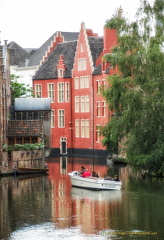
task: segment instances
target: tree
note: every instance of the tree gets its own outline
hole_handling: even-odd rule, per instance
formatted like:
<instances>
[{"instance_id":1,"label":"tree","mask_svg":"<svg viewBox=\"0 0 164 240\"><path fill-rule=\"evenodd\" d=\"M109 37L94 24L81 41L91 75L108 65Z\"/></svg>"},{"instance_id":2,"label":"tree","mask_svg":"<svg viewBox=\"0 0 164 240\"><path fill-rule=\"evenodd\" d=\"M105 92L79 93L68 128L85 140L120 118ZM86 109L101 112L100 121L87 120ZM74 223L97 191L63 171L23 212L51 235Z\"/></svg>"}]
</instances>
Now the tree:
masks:
<instances>
[{"instance_id":1,"label":"tree","mask_svg":"<svg viewBox=\"0 0 164 240\"><path fill-rule=\"evenodd\" d=\"M164 173L164 86L164 54L162 46L164 42L163 30L164 28L164 0L156 0L152 6L145 0L143 0L138 12L136 21L129 23L124 17L120 18L115 15L111 19L107 21L105 27L116 28L118 36L118 45L113 48L112 54L105 56L104 60L110 63L112 67L118 69L118 73L108 77L109 86L103 93L111 109L114 113L112 119L103 130L104 140L104 145L107 145L110 151L117 150L112 146L117 146L120 142L126 153L126 160L129 164L141 169L147 170L152 173L160 174Z\"/></svg>"},{"instance_id":2,"label":"tree","mask_svg":"<svg viewBox=\"0 0 164 240\"><path fill-rule=\"evenodd\" d=\"M16 98L25 97L29 97L33 96L33 91L30 87L29 89L29 84L27 85L23 84L25 83L20 83L17 81L19 78L20 77L13 74L11 76L11 81L12 97L12 104L14 104L15 97Z\"/></svg>"}]
</instances>

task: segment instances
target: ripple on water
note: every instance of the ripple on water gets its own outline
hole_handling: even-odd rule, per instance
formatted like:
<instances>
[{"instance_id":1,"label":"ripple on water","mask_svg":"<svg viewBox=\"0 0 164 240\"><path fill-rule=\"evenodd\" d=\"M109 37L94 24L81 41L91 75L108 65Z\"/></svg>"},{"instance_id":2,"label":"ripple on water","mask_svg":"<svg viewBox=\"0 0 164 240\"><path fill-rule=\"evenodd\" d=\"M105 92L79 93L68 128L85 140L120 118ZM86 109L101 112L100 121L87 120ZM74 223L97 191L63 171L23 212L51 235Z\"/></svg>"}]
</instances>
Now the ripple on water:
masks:
<instances>
[{"instance_id":1,"label":"ripple on water","mask_svg":"<svg viewBox=\"0 0 164 240\"><path fill-rule=\"evenodd\" d=\"M80 228L74 228L62 229L58 229L54 227L54 224L50 223L45 223L41 225L38 225L30 226L19 229L12 233L8 240L63 240L61 239L68 240L104 240L106 239L105 236L99 235L89 235L83 234L80 232Z\"/></svg>"}]
</instances>

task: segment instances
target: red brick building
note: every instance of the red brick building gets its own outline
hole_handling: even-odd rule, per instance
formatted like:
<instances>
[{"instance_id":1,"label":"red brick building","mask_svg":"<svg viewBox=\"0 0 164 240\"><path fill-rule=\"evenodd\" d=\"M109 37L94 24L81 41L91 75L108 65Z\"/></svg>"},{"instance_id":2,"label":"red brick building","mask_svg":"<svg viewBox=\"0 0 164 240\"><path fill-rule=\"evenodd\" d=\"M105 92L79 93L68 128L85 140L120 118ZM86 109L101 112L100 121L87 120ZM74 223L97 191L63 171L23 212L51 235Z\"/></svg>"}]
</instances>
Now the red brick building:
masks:
<instances>
[{"instance_id":1,"label":"red brick building","mask_svg":"<svg viewBox=\"0 0 164 240\"><path fill-rule=\"evenodd\" d=\"M116 31L109 29L104 29L104 36L100 37L96 34L93 33L91 29L86 29L84 23L82 23L78 38L71 38L65 42L64 35L62 39L62 33L57 33L60 38L59 42L56 37L52 44L54 47L40 67L33 78L33 85L36 97L51 97L51 145L53 149L52 154L69 154L92 155L106 155L107 153L101 142L102 138L99 133L100 131L100 126L104 125L110 120L111 115L104 98L100 95L100 87L107 84L106 79L108 75L113 74L113 70L109 63L105 64L102 60L102 56L107 53L110 53L113 46L117 44ZM72 36L77 36L73 32Z\"/></svg>"}]
</instances>

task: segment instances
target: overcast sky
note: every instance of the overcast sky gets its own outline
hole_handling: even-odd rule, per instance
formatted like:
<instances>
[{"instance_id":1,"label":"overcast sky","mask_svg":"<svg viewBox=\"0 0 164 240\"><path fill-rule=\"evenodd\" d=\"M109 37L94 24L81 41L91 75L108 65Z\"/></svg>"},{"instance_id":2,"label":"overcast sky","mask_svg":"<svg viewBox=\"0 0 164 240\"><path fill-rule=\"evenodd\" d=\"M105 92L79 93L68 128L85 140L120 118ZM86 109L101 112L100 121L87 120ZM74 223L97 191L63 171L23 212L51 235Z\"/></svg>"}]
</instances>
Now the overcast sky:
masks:
<instances>
[{"instance_id":1,"label":"overcast sky","mask_svg":"<svg viewBox=\"0 0 164 240\"><path fill-rule=\"evenodd\" d=\"M99 1L93 0L24 0L0 0L0 28L1 34L0 38L3 45L3 40L14 41L18 44L24 48L38 48L50 37L57 31L61 31L70 32L70 31L79 32L80 28L80 25L82 21L85 23L86 28L92 28L94 33L98 33L101 37L103 34L103 27L107 19L111 18L111 17L120 6L124 9L124 16L132 20L140 4L140 0L103 0Z\"/></svg>"}]
</instances>

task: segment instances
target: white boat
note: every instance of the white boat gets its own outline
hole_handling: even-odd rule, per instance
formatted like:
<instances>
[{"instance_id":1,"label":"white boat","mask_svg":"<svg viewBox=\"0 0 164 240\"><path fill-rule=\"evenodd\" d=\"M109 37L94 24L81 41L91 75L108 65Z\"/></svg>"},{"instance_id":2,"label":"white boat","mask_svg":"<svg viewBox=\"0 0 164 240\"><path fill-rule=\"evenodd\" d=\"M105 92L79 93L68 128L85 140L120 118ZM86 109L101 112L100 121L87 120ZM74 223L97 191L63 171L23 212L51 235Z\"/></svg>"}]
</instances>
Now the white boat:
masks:
<instances>
[{"instance_id":1,"label":"white boat","mask_svg":"<svg viewBox=\"0 0 164 240\"><path fill-rule=\"evenodd\" d=\"M102 190L121 190L122 182L118 181L108 180L103 179L105 178L88 177L84 178L80 176L78 171L74 171L70 173L67 174L69 175L71 180L72 186L77 187L89 189Z\"/></svg>"}]
</instances>

